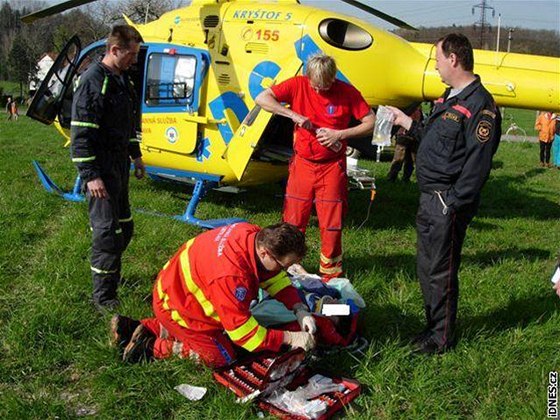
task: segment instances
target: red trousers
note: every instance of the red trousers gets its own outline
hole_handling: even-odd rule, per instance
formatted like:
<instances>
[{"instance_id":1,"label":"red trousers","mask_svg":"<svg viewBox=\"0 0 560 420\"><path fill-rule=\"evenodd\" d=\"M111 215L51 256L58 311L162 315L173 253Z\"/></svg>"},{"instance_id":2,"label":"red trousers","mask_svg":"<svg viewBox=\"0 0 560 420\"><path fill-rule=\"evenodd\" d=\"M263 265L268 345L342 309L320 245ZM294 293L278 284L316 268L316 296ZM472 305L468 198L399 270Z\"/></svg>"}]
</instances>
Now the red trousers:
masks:
<instances>
[{"instance_id":1,"label":"red trousers","mask_svg":"<svg viewBox=\"0 0 560 420\"><path fill-rule=\"evenodd\" d=\"M162 308L162 302L159 298L156 287L154 288L153 297L153 310L156 317L140 320L143 325L156 336L153 353L156 359L165 359L174 355L184 358L191 358L201 361L211 367L216 368L228 365L236 359L237 355L232 342L223 330L199 332L181 326L172 319L170 312ZM299 324L295 321L275 328L285 330L296 331L300 330Z\"/></svg>"},{"instance_id":2,"label":"red trousers","mask_svg":"<svg viewBox=\"0 0 560 420\"><path fill-rule=\"evenodd\" d=\"M296 226L305 233L314 202L318 220L321 238L320 272L324 279L339 277L343 274L342 265L342 233L343 219L347 211L347 197L348 193L346 167L346 162L344 158L334 161L324 163L312 162L294 155L290 162L288 183L287 183L283 214L283 220Z\"/></svg>"},{"instance_id":3,"label":"red trousers","mask_svg":"<svg viewBox=\"0 0 560 420\"><path fill-rule=\"evenodd\" d=\"M176 355L182 358L189 358L200 359L207 365L214 367L219 367L227 365L236 359L236 354L232 343L226 335L224 331L208 332L203 333L195 331L182 327L173 320L169 311L163 309L162 302L159 298L156 288L154 288L153 297L153 310L156 318L141 319L141 323L157 337L154 346L154 357L157 359L164 359Z\"/></svg>"}]
</instances>

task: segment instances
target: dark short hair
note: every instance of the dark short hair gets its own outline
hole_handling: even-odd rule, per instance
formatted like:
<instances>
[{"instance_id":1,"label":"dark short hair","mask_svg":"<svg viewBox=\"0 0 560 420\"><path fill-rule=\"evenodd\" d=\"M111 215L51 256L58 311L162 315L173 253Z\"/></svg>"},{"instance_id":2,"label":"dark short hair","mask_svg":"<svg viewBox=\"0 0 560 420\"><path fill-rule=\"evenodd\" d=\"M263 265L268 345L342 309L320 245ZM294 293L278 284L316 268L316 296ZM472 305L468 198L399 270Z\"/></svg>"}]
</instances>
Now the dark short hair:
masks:
<instances>
[{"instance_id":1,"label":"dark short hair","mask_svg":"<svg viewBox=\"0 0 560 420\"><path fill-rule=\"evenodd\" d=\"M287 223L280 223L263 228L257 233L256 240L257 245L264 247L270 251L274 257L281 258L291 254L293 254L300 258L304 257L307 251L304 234L294 225Z\"/></svg>"},{"instance_id":2,"label":"dark short hair","mask_svg":"<svg viewBox=\"0 0 560 420\"><path fill-rule=\"evenodd\" d=\"M120 47L125 49L129 48L131 43L142 43L143 39L141 35L135 27L128 25L115 25L111 30L107 38L107 48L109 49L112 45L116 45Z\"/></svg>"},{"instance_id":3,"label":"dark short hair","mask_svg":"<svg viewBox=\"0 0 560 420\"><path fill-rule=\"evenodd\" d=\"M473 49L469 40L464 34L451 33L439 39L436 43L436 45L441 43L441 48L445 56L448 57L452 52L457 58L457 59L464 71L472 71L474 66Z\"/></svg>"}]
</instances>

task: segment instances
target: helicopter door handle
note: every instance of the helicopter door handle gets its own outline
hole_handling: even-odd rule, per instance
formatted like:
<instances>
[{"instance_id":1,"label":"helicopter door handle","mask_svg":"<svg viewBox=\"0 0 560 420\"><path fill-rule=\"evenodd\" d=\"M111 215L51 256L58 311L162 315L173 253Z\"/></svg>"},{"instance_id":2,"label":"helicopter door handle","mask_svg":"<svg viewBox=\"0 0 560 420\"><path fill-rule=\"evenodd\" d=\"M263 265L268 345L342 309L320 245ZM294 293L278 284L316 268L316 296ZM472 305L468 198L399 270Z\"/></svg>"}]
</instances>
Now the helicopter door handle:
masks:
<instances>
[{"instance_id":1,"label":"helicopter door handle","mask_svg":"<svg viewBox=\"0 0 560 420\"><path fill-rule=\"evenodd\" d=\"M217 119L219 120L213 119L207 119L208 123L213 124L225 124L227 123L227 119L225 118L221 118L223 119Z\"/></svg>"},{"instance_id":2,"label":"helicopter door handle","mask_svg":"<svg viewBox=\"0 0 560 420\"><path fill-rule=\"evenodd\" d=\"M188 122L193 122L199 124L222 124L227 122L225 118L220 119L218 120L214 119L210 119L204 116L203 116L188 115L184 117L184 120Z\"/></svg>"}]
</instances>

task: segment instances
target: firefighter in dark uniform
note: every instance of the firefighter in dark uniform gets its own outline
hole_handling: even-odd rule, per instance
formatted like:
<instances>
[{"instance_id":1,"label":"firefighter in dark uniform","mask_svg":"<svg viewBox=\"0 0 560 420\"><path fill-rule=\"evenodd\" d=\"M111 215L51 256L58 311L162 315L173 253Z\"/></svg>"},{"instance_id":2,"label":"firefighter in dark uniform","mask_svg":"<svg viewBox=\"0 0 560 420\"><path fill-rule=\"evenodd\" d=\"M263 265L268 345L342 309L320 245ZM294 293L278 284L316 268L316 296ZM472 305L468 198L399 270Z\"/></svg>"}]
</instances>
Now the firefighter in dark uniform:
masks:
<instances>
[{"instance_id":1,"label":"firefighter in dark uniform","mask_svg":"<svg viewBox=\"0 0 560 420\"><path fill-rule=\"evenodd\" d=\"M87 195L91 228L93 232L91 262L93 282L93 302L98 309L114 309L119 303L117 296L117 287L120 280L121 256L132 238L133 224L128 195L128 186L131 158L134 163L136 178L143 178L145 171L137 138L140 127L140 114L135 92L126 72L136 61L142 38L136 29L127 25L118 25L113 28L107 40L107 50L102 60L91 65L80 77L73 97L71 131L72 147L72 159L76 164Z\"/></svg>"},{"instance_id":2,"label":"firefighter in dark uniform","mask_svg":"<svg viewBox=\"0 0 560 420\"><path fill-rule=\"evenodd\" d=\"M449 87L441 98L437 100L430 116L423 124L414 121L397 108L391 107L395 117L395 124L400 125L419 140L417 159L417 179L421 194L417 217L417 271L423 295L427 321L427 328L413 339L416 352L428 354L442 353L454 346L456 342L455 331L458 297L458 274L462 247L467 228L478 209L481 190L489 175L493 158L501 137L501 115L490 93L484 88L479 77L473 73L473 53L471 44L465 36L458 34L449 34L436 42L436 67L442 79Z\"/></svg>"}]
</instances>

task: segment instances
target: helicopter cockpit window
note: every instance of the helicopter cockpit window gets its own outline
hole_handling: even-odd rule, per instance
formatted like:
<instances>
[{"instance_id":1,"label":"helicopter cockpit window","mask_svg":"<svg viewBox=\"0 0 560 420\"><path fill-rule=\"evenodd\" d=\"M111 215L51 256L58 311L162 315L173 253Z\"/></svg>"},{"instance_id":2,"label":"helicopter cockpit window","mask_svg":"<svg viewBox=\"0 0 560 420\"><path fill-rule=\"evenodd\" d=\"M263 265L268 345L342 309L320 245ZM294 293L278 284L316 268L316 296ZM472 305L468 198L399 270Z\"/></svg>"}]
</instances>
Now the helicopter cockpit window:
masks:
<instances>
[{"instance_id":1,"label":"helicopter cockpit window","mask_svg":"<svg viewBox=\"0 0 560 420\"><path fill-rule=\"evenodd\" d=\"M154 53L149 56L149 61L147 78L146 99L146 104L153 106L178 105L186 105L191 103L193 94L196 65L196 58L192 56L180 55L174 55Z\"/></svg>"},{"instance_id":2,"label":"helicopter cockpit window","mask_svg":"<svg viewBox=\"0 0 560 420\"><path fill-rule=\"evenodd\" d=\"M319 26L319 31L321 38L331 45L342 49L351 50L360 50L368 48L373 42L373 37L368 32L354 24L340 19L330 18L322 21Z\"/></svg>"}]
</instances>

